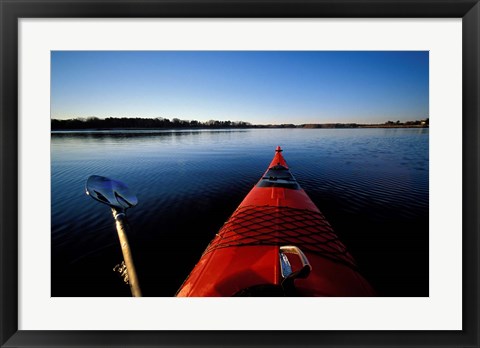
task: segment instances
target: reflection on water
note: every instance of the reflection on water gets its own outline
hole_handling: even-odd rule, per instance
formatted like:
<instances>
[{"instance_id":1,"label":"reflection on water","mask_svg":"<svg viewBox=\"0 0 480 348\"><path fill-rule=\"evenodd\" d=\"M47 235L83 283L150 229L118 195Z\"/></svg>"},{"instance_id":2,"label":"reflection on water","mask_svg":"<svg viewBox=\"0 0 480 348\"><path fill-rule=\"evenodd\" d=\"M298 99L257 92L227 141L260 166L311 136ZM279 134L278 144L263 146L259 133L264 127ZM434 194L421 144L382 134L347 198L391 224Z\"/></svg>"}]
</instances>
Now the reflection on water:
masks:
<instances>
[{"instance_id":1,"label":"reflection on water","mask_svg":"<svg viewBox=\"0 0 480 348\"><path fill-rule=\"evenodd\" d=\"M172 296L190 271L213 236L264 172L272 157L276 146L281 145L293 173L303 188L329 220L339 236L356 259L362 272L384 296L428 296L428 129L253 129L247 130L117 131L81 132L53 132L51 147L52 169L52 296L129 296L129 291L111 270L122 259L111 215L107 207L92 200L85 195L85 180L95 174L123 181L136 192L140 203L129 212L132 248L144 294L148 296Z\"/></svg>"}]
</instances>

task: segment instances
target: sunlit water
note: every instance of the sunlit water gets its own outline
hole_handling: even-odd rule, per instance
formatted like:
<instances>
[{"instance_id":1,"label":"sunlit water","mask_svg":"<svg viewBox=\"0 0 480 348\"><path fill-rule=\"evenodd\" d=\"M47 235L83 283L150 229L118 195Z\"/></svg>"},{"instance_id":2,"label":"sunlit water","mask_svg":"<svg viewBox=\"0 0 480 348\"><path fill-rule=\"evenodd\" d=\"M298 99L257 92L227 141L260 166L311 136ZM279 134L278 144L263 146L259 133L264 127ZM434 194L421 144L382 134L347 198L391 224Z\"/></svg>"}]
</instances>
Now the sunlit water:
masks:
<instances>
[{"instance_id":1,"label":"sunlit water","mask_svg":"<svg viewBox=\"0 0 480 348\"><path fill-rule=\"evenodd\" d=\"M52 296L129 296L129 289L112 270L122 259L112 216L108 207L85 196L85 181L92 174L107 176L124 182L137 193L139 204L128 212L131 229L131 245L144 296L173 296L217 231L265 171L274 154L275 147L280 144L292 172L302 187L324 214L356 260L361 272L382 296L428 296L428 205L429 189L428 129L253 129L247 130L120 131L104 132L52 132Z\"/></svg>"}]
</instances>

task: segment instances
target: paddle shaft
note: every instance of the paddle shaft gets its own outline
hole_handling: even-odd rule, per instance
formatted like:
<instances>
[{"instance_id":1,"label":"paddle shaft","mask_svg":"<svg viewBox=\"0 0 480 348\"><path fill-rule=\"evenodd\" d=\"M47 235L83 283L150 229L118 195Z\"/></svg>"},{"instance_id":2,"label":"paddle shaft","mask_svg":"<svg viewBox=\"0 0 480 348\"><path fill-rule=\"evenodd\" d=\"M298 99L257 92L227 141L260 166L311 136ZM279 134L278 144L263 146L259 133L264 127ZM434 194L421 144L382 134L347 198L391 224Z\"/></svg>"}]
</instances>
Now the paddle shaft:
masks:
<instances>
[{"instance_id":1,"label":"paddle shaft","mask_svg":"<svg viewBox=\"0 0 480 348\"><path fill-rule=\"evenodd\" d=\"M140 297L142 296L134 264L133 259L127 237L126 218L125 213L116 211L118 210L112 208L112 212L116 222L116 227L121 247L122 252L126 267L127 271L128 278L131 291L133 297Z\"/></svg>"}]
</instances>

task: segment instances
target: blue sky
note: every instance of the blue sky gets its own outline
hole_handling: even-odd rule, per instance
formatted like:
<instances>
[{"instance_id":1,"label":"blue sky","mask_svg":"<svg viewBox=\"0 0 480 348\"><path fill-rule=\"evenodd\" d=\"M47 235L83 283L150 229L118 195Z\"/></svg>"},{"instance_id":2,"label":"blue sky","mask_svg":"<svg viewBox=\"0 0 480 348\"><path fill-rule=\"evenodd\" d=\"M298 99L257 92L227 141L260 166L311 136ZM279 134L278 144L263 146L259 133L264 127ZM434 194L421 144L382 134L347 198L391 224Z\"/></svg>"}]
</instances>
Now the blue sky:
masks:
<instances>
[{"instance_id":1,"label":"blue sky","mask_svg":"<svg viewBox=\"0 0 480 348\"><path fill-rule=\"evenodd\" d=\"M246 121L256 124L355 122L360 123L383 123L389 120L395 121L420 120L428 117L429 97L429 56L427 51L372 51L368 52L354 51L164 51L52 51L51 56L51 117L58 119L95 116L100 118L111 117L158 117L205 121L216 120Z\"/></svg>"}]
</instances>

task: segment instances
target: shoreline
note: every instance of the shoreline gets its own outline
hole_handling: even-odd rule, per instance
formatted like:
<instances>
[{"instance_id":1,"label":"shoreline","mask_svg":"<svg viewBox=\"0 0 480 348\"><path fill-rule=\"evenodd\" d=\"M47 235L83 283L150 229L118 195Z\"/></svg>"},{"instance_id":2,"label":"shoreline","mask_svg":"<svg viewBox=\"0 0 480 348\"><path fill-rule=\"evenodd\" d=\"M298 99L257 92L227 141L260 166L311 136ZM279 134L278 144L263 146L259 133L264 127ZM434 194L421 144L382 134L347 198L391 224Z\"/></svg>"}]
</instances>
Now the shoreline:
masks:
<instances>
[{"instance_id":1,"label":"shoreline","mask_svg":"<svg viewBox=\"0 0 480 348\"><path fill-rule=\"evenodd\" d=\"M70 130L163 130L192 129L253 129L257 128L264 129L300 128L309 129L322 128L320 129L365 128L429 128L429 118L413 121L413 120L401 122L388 121L383 123L360 123L350 122L340 123L336 122L324 123L312 123L296 124L292 123L272 124L254 124L243 121L225 121L211 120L206 122L182 120L175 118L171 120L164 118L149 119L143 118L112 118L100 119L95 117L91 117L86 119L81 118L60 120L58 119L51 119L51 131Z\"/></svg>"},{"instance_id":2,"label":"shoreline","mask_svg":"<svg viewBox=\"0 0 480 348\"><path fill-rule=\"evenodd\" d=\"M128 128L124 127L112 128L61 128L51 129L51 132L73 131L78 132L108 131L176 131L183 130L187 131L202 130L237 130L260 129L370 129L375 128L382 129L380 128L389 129L411 128L422 129L428 129L429 125L367 125L345 126L315 125L317 126L296 126L292 127L280 126L262 126L238 127L221 127L217 128L211 127L196 127L186 128L180 127L176 128L172 127L164 128L148 128L142 127Z\"/></svg>"}]
</instances>

